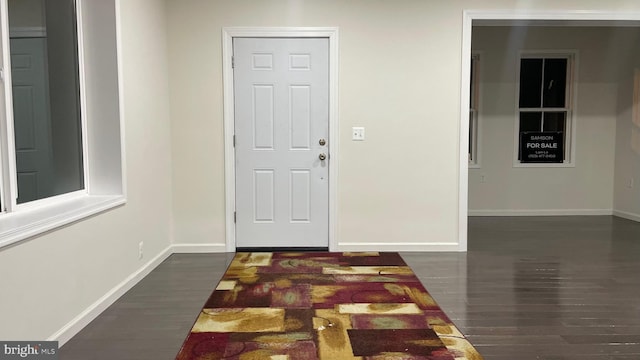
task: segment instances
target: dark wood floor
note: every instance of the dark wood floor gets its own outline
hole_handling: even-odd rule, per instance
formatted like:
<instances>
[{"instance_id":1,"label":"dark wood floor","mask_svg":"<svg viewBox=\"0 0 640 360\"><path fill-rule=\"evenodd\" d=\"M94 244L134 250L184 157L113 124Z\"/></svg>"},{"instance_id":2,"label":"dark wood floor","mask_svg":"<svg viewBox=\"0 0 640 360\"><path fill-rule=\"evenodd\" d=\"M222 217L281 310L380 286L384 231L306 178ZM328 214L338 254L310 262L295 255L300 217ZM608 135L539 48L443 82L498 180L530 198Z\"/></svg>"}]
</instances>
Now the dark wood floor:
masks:
<instances>
[{"instance_id":1,"label":"dark wood floor","mask_svg":"<svg viewBox=\"0 0 640 360\"><path fill-rule=\"evenodd\" d=\"M640 223L605 216L601 217L469 218L469 253L401 253L441 306L487 360L640 360ZM59 352L61 360L113 359L173 359L204 302L225 270L233 254L175 254L168 259L76 336L63 346Z\"/></svg>"}]
</instances>

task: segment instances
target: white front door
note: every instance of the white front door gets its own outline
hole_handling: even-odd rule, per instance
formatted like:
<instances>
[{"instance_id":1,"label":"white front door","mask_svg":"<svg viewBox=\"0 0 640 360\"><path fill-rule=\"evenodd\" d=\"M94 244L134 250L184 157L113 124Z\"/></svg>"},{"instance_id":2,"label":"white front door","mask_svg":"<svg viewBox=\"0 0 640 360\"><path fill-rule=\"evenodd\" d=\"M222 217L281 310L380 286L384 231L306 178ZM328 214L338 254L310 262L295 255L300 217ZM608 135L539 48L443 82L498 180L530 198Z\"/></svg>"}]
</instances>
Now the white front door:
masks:
<instances>
[{"instance_id":1,"label":"white front door","mask_svg":"<svg viewBox=\"0 0 640 360\"><path fill-rule=\"evenodd\" d=\"M236 169L236 247L328 247L328 166L329 142L328 135L329 99L329 40L325 38L233 38L234 62L235 151Z\"/></svg>"}]
</instances>

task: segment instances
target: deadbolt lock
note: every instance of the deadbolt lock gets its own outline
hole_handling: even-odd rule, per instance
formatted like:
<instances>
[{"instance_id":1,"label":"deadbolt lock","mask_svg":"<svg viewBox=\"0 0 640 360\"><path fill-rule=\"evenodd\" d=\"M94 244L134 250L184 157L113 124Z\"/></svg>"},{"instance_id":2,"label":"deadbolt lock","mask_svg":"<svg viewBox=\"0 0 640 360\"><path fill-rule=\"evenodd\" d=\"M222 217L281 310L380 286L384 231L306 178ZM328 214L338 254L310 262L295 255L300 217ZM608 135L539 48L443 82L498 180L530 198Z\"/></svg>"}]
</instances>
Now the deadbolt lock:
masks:
<instances>
[{"instance_id":1,"label":"deadbolt lock","mask_svg":"<svg viewBox=\"0 0 640 360\"><path fill-rule=\"evenodd\" d=\"M324 146L326 144L326 140L324 139L320 139L319 141L319 145Z\"/></svg>"}]
</instances>

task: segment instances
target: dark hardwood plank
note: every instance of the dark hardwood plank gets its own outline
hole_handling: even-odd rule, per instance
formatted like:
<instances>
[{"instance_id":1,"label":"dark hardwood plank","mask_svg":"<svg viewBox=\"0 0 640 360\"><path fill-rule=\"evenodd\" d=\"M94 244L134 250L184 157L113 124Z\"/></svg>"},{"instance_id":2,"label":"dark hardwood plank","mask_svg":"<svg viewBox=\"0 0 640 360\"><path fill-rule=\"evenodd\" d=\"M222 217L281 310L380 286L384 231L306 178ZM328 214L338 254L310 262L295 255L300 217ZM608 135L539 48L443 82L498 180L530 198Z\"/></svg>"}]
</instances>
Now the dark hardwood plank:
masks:
<instances>
[{"instance_id":1,"label":"dark hardwood plank","mask_svg":"<svg viewBox=\"0 0 640 360\"><path fill-rule=\"evenodd\" d=\"M440 305L487 360L640 360L640 223L607 216L592 217L561 217L469 218L469 253L401 253L404 258ZM60 359L173 359L203 304L223 273L233 254L175 254L168 259L60 349Z\"/></svg>"}]
</instances>

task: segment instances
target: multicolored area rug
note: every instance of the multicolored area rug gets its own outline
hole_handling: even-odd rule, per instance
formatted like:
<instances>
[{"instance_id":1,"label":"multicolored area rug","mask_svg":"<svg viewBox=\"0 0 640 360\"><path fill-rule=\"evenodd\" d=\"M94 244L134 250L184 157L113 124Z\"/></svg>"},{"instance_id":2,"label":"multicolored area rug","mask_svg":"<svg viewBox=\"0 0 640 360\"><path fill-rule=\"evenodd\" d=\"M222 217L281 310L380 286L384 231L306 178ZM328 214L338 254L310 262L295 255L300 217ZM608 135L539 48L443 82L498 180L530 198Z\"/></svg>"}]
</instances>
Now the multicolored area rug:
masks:
<instances>
[{"instance_id":1,"label":"multicolored area rug","mask_svg":"<svg viewBox=\"0 0 640 360\"><path fill-rule=\"evenodd\" d=\"M238 253L215 290L207 301L177 356L177 360L208 360L219 359L242 360L305 360L309 359L334 360L351 359L374 360L481 360L482 358L439 307L398 253L283 253Z\"/></svg>"}]
</instances>

